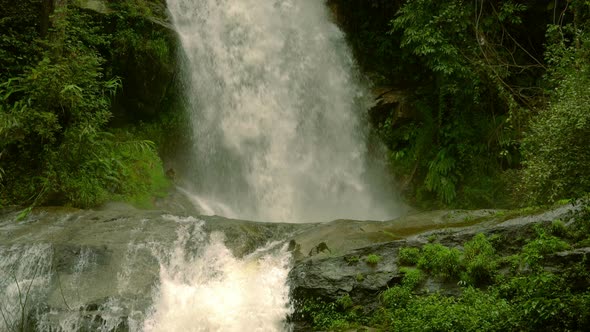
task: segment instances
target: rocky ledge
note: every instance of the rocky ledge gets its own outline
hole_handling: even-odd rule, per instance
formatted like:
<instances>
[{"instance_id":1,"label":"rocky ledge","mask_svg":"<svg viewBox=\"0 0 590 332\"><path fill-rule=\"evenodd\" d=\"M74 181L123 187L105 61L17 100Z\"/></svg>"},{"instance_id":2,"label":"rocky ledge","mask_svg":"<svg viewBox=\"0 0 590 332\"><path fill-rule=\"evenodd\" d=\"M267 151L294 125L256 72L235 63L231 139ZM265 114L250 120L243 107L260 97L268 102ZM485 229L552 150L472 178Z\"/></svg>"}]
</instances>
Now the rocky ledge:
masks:
<instances>
[{"instance_id":1,"label":"rocky ledge","mask_svg":"<svg viewBox=\"0 0 590 332\"><path fill-rule=\"evenodd\" d=\"M135 310L146 310L151 300L151 290L158 277L160 267L153 255L154 244L173 244L178 236L178 220L183 218L201 222L205 233L224 232L226 245L239 258L272 241L284 242L292 253L292 268L289 275L292 299L296 305L307 299L336 300L346 294L369 310L375 306L377 296L386 289L400 283L404 276L399 259L400 248L417 248L429 243L438 243L451 248L460 248L479 233L499 239L496 248L498 255L510 255L518 251L528 239L534 236L536 225L549 225L557 218L567 224L580 206L566 205L542 212L486 210L466 211L434 211L415 214L388 221L339 220L314 224L294 224L266 223L202 216L195 218L188 216L173 216L167 211L145 211L119 205L95 211L60 208L39 208L18 222L18 211L4 211L0 216L0 264L5 274L19 263L14 261L14 251L26 252L34 249L51 255L38 254L40 258L48 260L44 273L50 275L43 287L47 290L43 298L33 299L43 301L34 309L50 312L71 311L64 298L75 298L81 310L98 310L105 303L117 297L132 300L131 304L121 303L122 310L116 314L122 322ZM588 262L589 247L579 247L555 253L544 258L544 268L555 271L576 262ZM457 295L461 288L455 283L443 278L426 277L417 292ZM77 281L76 291L65 291L61 285ZM126 325L117 326L117 330L127 330ZM8 292L0 286L0 294ZM35 273L44 272L35 268Z\"/></svg>"}]
</instances>

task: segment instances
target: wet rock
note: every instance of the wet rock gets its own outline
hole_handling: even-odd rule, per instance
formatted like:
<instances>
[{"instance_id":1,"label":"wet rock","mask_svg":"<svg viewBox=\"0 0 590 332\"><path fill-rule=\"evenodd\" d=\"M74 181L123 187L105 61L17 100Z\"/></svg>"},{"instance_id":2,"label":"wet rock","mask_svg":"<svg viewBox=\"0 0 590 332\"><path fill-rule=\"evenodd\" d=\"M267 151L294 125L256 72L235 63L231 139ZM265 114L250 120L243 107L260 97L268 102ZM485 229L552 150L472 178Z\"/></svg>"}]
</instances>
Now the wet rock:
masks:
<instances>
[{"instance_id":1,"label":"wet rock","mask_svg":"<svg viewBox=\"0 0 590 332\"><path fill-rule=\"evenodd\" d=\"M384 124L386 120L391 119L391 123L394 128L400 127L403 124L413 121L415 117L412 109L407 101L409 94L407 91L399 90L393 87L375 87L373 93L376 97L374 106L370 108L368 112L370 121L375 127L379 127L380 125Z\"/></svg>"},{"instance_id":2,"label":"wet rock","mask_svg":"<svg viewBox=\"0 0 590 332\"><path fill-rule=\"evenodd\" d=\"M571 250L559 252L554 254L550 255L544 259L544 265L548 268L554 268L557 270L568 267L573 266L576 264L582 264L583 267L590 271L590 247L584 247Z\"/></svg>"},{"instance_id":3,"label":"wet rock","mask_svg":"<svg viewBox=\"0 0 590 332\"><path fill-rule=\"evenodd\" d=\"M435 242L451 247L460 247L479 233L500 236L498 251L499 255L509 255L519 250L526 239L534 236L534 226L540 224L547 224L556 219L565 219L578 207L567 205L556 209L532 215L505 219L504 214L493 210L465 211L436 211L409 216L386 222L337 221L317 226L297 236L297 242L305 251L311 239L315 240L318 234L327 238L323 244L331 248L333 252L320 252L310 257L303 257L295 264L289 276L293 299L298 300L321 298L326 301L333 301L346 294L350 295L356 303L363 305L375 305L376 296L385 289L401 282L402 276L398 263L399 247L418 247L430 242ZM460 287L454 282L440 278L427 278L418 289L419 293L439 293L447 295L459 295ZM581 248L575 250L556 254L554 259L567 266L572 263L584 261L589 249ZM375 265L366 264L365 258L371 254L380 256L381 260ZM389 241L379 236L380 232L386 232L390 237ZM354 241L358 237L365 241ZM328 229L330 235L324 233Z\"/></svg>"},{"instance_id":4,"label":"wet rock","mask_svg":"<svg viewBox=\"0 0 590 332\"><path fill-rule=\"evenodd\" d=\"M403 247L419 247L430 241L453 247L460 247L480 232L501 237L497 251L502 255L508 255L518 250L526 238L533 235L535 224L547 224L556 218L567 222L570 214L577 207L567 206L534 215L507 217L504 212L491 210L465 211L435 211L415 214L388 221L339 220L316 224L263 223L212 216L201 216L191 219L187 216L172 216L169 211L143 211L119 203L109 205L100 210L81 210L65 208L36 208L25 220L16 221L19 210L6 210L0 216L0 251L6 253L39 245L40 258L44 258L42 272L49 274L43 296L35 296L37 303L36 308L46 308L45 313L64 317L81 308L84 313L84 324L91 329L106 324L122 331L127 329L123 322L132 312L144 312L151 304L153 287L159 279L159 260L153 255L170 249L182 234L191 231L178 226L202 227L204 234L223 233L227 247L238 257L244 256L271 242L276 242L278 247L286 245L293 256L293 265L289 277L293 300L297 303L305 299L335 300L348 293L355 303L364 305L367 310L378 305L378 295L386 289L400 283L403 277L398 261L398 250ZM587 269L590 249L585 247L565 251L547 257L547 268L558 269L580 263ZM460 286L447 280L429 277L420 286L419 292L456 295ZM188 237L187 252L198 250L201 241ZM579 287L586 287L587 280L581 274ZM378 256L377 262L367 259L371 255ZM120 308L115 312L106 312L107 308ZM61 285L78 285L73 288Z\"/></svg>"}]
</instances>

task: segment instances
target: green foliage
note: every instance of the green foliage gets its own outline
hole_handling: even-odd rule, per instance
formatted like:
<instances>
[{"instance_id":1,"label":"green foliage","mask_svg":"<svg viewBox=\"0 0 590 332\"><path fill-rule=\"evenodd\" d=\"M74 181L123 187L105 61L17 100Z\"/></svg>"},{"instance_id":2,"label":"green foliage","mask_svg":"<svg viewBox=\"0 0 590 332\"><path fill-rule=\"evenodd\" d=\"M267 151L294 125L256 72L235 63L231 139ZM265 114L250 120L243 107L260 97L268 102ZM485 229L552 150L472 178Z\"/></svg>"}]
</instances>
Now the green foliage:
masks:
<instances>
[{"instance_id":1,"label":"green foliage","mask_svg":"<svg viewBox=\"0 0 590 332\"><path fill-rule=\"evenodd\" d=\"M427 208L437 208L446 206L466 208L478 207L511 206L509 185L518 177L511 170L519 167L520 158L519 143L529 113L524 110L539 104L543 91L539 87L545 67L542 61L542 47L530 46L532 41L540 44L544 33L545 17L536 13L540 6L523 4L508 0L492 2L467 2L460 0L429 0L396 2L375 1L365 2L352 0L338 2L357 25L353 28L349 27L353 45L361 55L372 51L370 68L381 75L375 80L402 92L405 100L396 108L381 111L385 116L376 123L377 131L390 150L391 168L412 204ZM388 17L389 40L384 40L381 35Z\"/></svg>"},{"instance_id":2,"label":"green foliage","mask_svg":"<svg viewBox=\"0 0 590 332\"><path fill-rule=\"evenodd\" d=\"M422 271L418 269L414 268L401 268L400 270L404 275L401 285L411 290L412 290L418 287L424 278L424 275Z\"/></svg>"},{"instance_id":3,"label":"green foliage","mask_svg":"<svg viewBox=\"0 0 590 332\"><path fill-rule=\"evenodd\" d=\"M8 0L0 0L0 32L0 62L0 82L4 82L12 77L16 77L23 74L24 70L38 61L40 57L41 47L39 40L40 34L39 28L42 23L41 14L41 0L25 0L19 1L17 6L14 1Z\"/></svg>"},{"instance_id":4,"label":"green foliage","mask_svg":"<svg viewBox=\"0 0 590 332\"><path fill-rule=\"evenodd\" d=\"M454 200L456 196L456 186L458 179L453 170L456 166L455 159L447 154L446 149L441 149L433 161L429 162L428 172L425 179L425 185L426 189L437 194L441 201L448 204Z\"/></svg>"},{"instance_id":5,"label":"green foliage","mask_svg":"<svg viewBox=\"0 0 590 332\"><path fill-rule=\"evenodd\" d=\"M349 0L334 1L339 22L343 25L360 62L377 86L385 86L403 97L398 106L378 107L379 116L372 120L378 134L390 151L391 169L406 197L413 205L428 209L446 207L512 207L524 204L553 202L563 198L578 198L589 190L589 157L585 142L589 141L588 129L590 34L589 7L587 1L558 2L547 4L509 0L490 1L436 0L404 1L400 2Z\"/></svg>"},{"instance_id":6,"label":"green foliage","mask_svg":"<svg viewBox=\"0 0 590 332\"><path fill-rule=\"evenodd\" d=\"M549 232L553 235L562 238L567 236L568 232L564 222L559 219L555 219L557 220L553 220L550 226Z\"/></svg>"},{"instance_id":7,"label":"green foliage","mask_svg":"<svg viewBox=\"0 0 590 332\"><path fill-rule=\"evenodd\" d=\"M165 20L168 16L165 5L156 0L144 1L129 0L113 2L109 5L115 10L109 17L115 27L112 37L112 51L113 67L118 72L127 73L133 81L144 78L151 79L161 70L169 70L177 64L170 59L175 59L175 46L172 41L176 39L171 37L172 32L167 28L160 26L159 20ZM134 90L134 94L140 93Z\"/></svg>"},{"instance_id":8,"label":"green foliage","mask_svg":"<svg viewBox=\"0 0 590 332\"><path fill-rule=\"evenodd\" d=\"M379 255L373 254L369 254L369 255L365 257L365 262L370 265L374 265L378 264L381 260L382 259Z\"/></svg>"},{"instance_id":9,"label":"green foliage","mask_svg":"<svg viewBox=\"0 0 590 332\"><path fill-rule=\"evenodd\" d=\"M420 248L404 247L399 249L398 257L400 266L401 265L416 265L418 262L420 255Z\"/></svg>"},{"instance_id":10,"label":"green foliage","mask_svg":"<svg viewBox=\"0 0 590 332\"><path fill-rule=\"evenodd\" d=\"M105 78L104 58L100 50L109 44L109 38L90 15L66 4L57 9L41 60L19 75L0 83L0 169L11 176L2 178L1 199L11 204L69 204L80 207L96 206L113 199L127 200L141 206L149 206L153 195L163 192L167 186L160 159L152 142L110 133L106 131L111 115L111 100L121 86L121 79L117 77Z\"/></svg>"},{"instance_id":11,"label":"green foliage","mask_svg":"<svg viewBox=\"0 0 590 332\"><path fill-rule=\"evenodd\" d=\"M346 262L350 265L354 265L358 263L360 259L359 258L359 257L355 255L353 256L345 257Z\"/></svg>"},{"instance_id":12,"label":"green foliage","mask_svg":"<svg viewBox=\"0 0 590 332\"><path fill-rule=\"evenodd\" d=\"M301 314L304 318L312 323L315 328L322 330L329 330L336 331L348 329L356 325L358 321L362 318L362 314L354 307L348 307L344 311L342 303L331 302L327 303L318 298L314 300L306 300L303 304L300 311ZM344 299L343 301L347 304L351 304L352 301L348 295L346 295L339 300Z\"/></svg>"},{"instance_id":13,"label":"green foliage","mask_svg":"<svg viewBox=\"0 0 590 332\"><path fill-rule=\"evenodd\" d=\"M381 301L384 306L389 309L405 308L414 296L410 288L396 285L396 286L386 289L381 295Z\"/></svg>"},{"instance_id":14,"label":"green foliage","mask_svg":"<svg viewBox=\"0 0 590 332\"><path fill-rule=\"evenodd\" d=\"M497 271L498 266L497 259L494 248L484 234L478 233L472 240L465 243L463 254L463 264L465 268L465 271L462 279L473 284L477 284L485 282L491 282Z\"/></svg>"},{"instance_id":15,"label":"green foliage","mask_svg":"<svg viewBox=\"0 0 590 332\"><path fill-rule=\"evenodd\" d=\"M378 297L380 308L360 314L347 295L331 303L323 302L307 311L312 315L314 328L321 330L344 330L362 325L388 331L576 331L585 330L590 322L590 290L586 285L590 275L587 269L587 262L582 262L557 273L551 273L532 265L525 269L516 269L509 273L501 272L499 268L500 261L490 240L481 233L463 245L463 252L455 251L438 244L426 244L421 252L418 265L432 276L441 275L442 260L456 266L451 273L474 285L463 287L460 296L444 296L440 294L425 294L419 288L425 275L419 268L401 268L403 277L400 283L383 291ZM533 257L536 265L541 256L568 248L564 241L547 233L555 226L546 228L538 226L536 237L529 239L515 259L517 265L523 257ZM588 209L573 216L586 220ZM452 274L446 269L445 275Z\"/></svg>"},{"instance_id":16,"label":"green foliage","mask_svg":"<svg viewBox=\"0 0 590 332\"><path fill-rule=\"evenodd\" d=\"M449 248L439 244L432 244L430 243L423 246L421 257L419 258L417 266L422 269L434 275L444 277L455 277L458 275L461 264L461 252L455 248Z\"/></svg>"},{"instance_id":17,"label":"green foliage","mask_svg":"<svg viewBox=\"0 0 590 332\"><path fill-rule=\"evenodd\" d=\"M402 310L395 310L390 325L390 329L396 331L505 331L510 327L505 318L511 314L511 307L507 302L475 289L467 288L460 298L447 297L435 294L427 297L419 297L412 301Z\"/></svg>"},{"instance_id":18,"label":"green foliage","mask_svg":"<svg viewBox=\"0 0 590 332\"><path fill-rule=\"evenodd\" d=\"M587 300L590 293L588 290L574 295L569 289L568 281L561 276L545 272L525 276L517 276L498 286L498 294L511 302L515 311L519 313L519 317L511 317L513 323L517 329L534 331L539 330L581 330L588 322L588 317L586 313L589 309Z\"/></svg>"},{"instance_id":19,"label":"green foliage","mask_svg":"<svg viewBox=\"0 0 590 332\"><path fill-rule=\"evenodd\" d=\"M590 246L590 202L589 198L585 198L579 202L580 206L580 211L574 217L567 230L569 236L571 236L574 241L578 243L584 241Z\"/></svg>"},{"instance_id":20,"label":"green foliage","mask_svg":"<svg viewBox=\"0 0 590 332\"><path fill-rule=\"evenodd\" d=\"M558 237L550 235L542 228L537 228L538 237L537 238L527 243L523 248L521 258L523 263L532 268L540 268L539 263L546 255L565 250L570 247L568 243Z\"/></svg>"},{"instance_id":21,"label":"green foliage","mask_svg":"<svg viewBox=\"0 0 590 332\"><path fill-rule=\"evenodd\" d=\"M523 143L523 150L525 158L523 177L523 191L529 199L528 203L541 203L554 202L565 197L580 197L590 190L590 152L587 144L590 140L590 63L581 67L573 66L570 70L562 79L555 92L554 100L548 110L539 114L532 122L528 134Z\"/></svg>"},{"instance_id":22,"label":"green foliage","mask_svg":"<svg viewBox=\"0 0 590 332\"><path fill-rule=\"evenodd\" d=\"M349 294L347 294L337 299L336 303L341 306L342 309L346 310L352 308L354 304L352 299Z\"/></svg>"}]
</instances>

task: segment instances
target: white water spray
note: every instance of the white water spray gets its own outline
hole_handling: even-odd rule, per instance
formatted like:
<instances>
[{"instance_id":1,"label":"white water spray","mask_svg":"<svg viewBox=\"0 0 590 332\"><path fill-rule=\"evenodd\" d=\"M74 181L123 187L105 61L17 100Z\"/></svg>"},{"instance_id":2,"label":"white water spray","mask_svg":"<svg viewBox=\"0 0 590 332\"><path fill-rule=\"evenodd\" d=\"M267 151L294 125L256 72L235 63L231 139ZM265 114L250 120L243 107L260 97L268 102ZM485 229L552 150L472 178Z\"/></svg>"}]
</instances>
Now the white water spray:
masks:
<instances>
[{"instance_id":1,"label":"white water spray","mask_svg":"<svg viewBox=\"0 0 590 332\"><path fill-rule=\"evenodd\" d=\"M384 178L368 171L364 135L366 131L360 118L368 105L368 93L359 83L351 53L346 44L343 33L330 21L328 10L323 1L313 0L168 0L168 5L188 60L189 85L187 94L192 118L195 140L195 169L192 181L199 198L216 204L207 203L208 212L223 215L224 211L215 210L214 206L230 207L239 217L261 220L298 222L327 220L336 218L381 219L397 216L391 195L376 194L378 183L368 184L372 176L385 187Z\"/></svg>"},{"instance_id":2,"label":"white water spray","mask_svg":"<svg viewBox=\"0 0 590 332\"><path fill-rule=\"evenodd\" d=\"M45 295L43 291L47 288L51 280L51 276L50 272L51 268L52 252L49 245L43 244L36 244L38 245L24 246L0 247L0 331L19 331L28 328L27 322L29 310L37 304Z\"/></svg>"},{"instance_id":3,"label":"white water spray","mask_svg":"<svg viewBox=\"0 0 590 332\"><path fill-rule=\"evenodd\" d=\"M222 233L212 234L209 240L205 239L201 229L202 224L197 223L193 218L182 219L175 217L180 222L186 224L179 228L177 241L173 250L161 258L160 277L160 284L151 316L145 321L144 328L146 332L160 332L174 331L197 332L228 331L226 332L254 331L269 332L286 330L285 319L290 312L287 281L289 256L285 249L275 253L265 253L263 248L243 259L236 258L224 244ZM191 252L189 242L195 242L205 246L195 252Z\"/></svg>"}]
</instances>

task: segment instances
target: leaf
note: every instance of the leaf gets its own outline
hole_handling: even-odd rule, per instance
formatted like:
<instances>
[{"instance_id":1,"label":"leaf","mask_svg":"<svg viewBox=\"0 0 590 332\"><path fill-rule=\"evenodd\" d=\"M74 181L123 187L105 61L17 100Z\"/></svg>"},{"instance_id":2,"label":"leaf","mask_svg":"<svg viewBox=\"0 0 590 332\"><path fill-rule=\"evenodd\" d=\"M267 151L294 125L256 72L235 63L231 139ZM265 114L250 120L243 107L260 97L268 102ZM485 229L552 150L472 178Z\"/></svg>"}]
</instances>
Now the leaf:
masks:
<instances>
[{"instance_id":1,"label":"leaf","mask_svg":"<svg viewBox=\"0 0 590 332\"><path fill-rule=\"evenodd\" d=\"M19 222L24 220L32 211L33 206L30 206L20 212L19 213L16 218L16 221Z\"/></svg>"}]
</instances>

